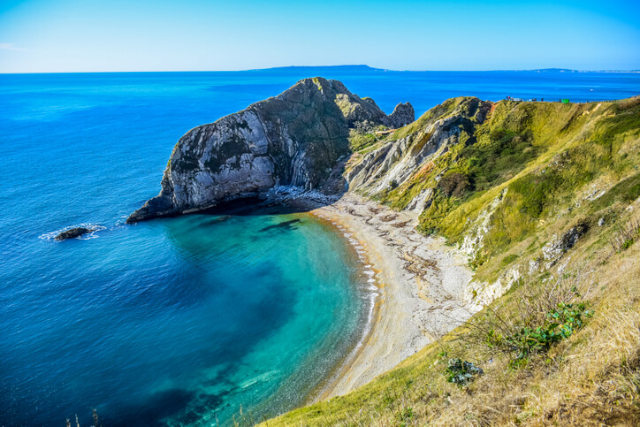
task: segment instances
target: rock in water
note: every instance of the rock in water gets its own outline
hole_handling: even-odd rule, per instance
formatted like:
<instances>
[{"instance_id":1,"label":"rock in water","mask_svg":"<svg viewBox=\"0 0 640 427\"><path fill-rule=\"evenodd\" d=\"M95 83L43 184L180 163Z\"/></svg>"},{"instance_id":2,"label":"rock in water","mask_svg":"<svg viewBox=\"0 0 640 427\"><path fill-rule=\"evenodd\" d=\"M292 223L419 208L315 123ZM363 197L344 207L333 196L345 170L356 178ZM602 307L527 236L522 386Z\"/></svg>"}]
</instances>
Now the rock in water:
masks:
<instances>
[{"instance_id":1,"label":"rock in water","mask_svg":"<svg viewBox=\"0 0 640 427\"><path fill-rule=\"evenodd\" d=\"M147 202L127 219L129 223L157 217L186 213L208 208L233 199L258 196L277 186L293 186L309 190L318 190L329 193L344 189L345 185L336 185L336 180L343 179L335 166L349 155L349 131L360 123L368 122L377 125L388 123L398 124L413 120L413 108L408 104L400 104L389 117L372 100L364 100L352 93L339 81L313 78L302 80L280 95L252 105L240 112L224 117L216 122L194 128L179 140L172 153L162 180L160 194Z\"/></svg>"},{"instance_id":2,"label":"rock in water","mask_svg":"<svg viewBox=\"0 0 640 427\"><path fill-rule=\"evenodd\" d=\"M90 229L83 227L76 227L62 232L55 237L56 238L54 239L59 241L78 237L85 234L95 231L94 229Z\"/></svg>"}]
</instances>

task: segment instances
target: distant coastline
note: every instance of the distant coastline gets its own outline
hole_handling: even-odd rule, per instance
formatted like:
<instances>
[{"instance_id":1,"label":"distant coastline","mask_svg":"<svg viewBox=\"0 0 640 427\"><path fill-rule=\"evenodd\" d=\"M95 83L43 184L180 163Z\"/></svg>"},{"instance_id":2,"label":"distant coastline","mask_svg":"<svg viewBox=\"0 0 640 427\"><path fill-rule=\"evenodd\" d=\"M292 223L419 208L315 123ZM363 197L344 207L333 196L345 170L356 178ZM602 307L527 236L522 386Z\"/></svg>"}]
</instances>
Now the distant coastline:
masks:
<instances>
[{"instance_id":1,"label":"distant coastline","mask_svg":"<svg viewBox=\"0 0 640 427\"><path fill-rule=\"evenodd\" d=\"M560 74L564 73L568 74L575 73L630 74L639 74L640 70L616 70L612 69L596 70L586 70L555 68L527 69L501 69L479 70L440 70L418 69L390 69L374 67L362 64L363 65L300 65L282 66L263 68L255 68L231 70L129 70L115 71L63 71L41 72L0 72L0 75L59 74L116 74L151 73L155 74L168 73L257 73L255 72L265 73L283 71L326 70L339 72L352 71L386 72L397 73L499 73L503 72L522 73L555 73Z\"/></svg>"}]
</instances>

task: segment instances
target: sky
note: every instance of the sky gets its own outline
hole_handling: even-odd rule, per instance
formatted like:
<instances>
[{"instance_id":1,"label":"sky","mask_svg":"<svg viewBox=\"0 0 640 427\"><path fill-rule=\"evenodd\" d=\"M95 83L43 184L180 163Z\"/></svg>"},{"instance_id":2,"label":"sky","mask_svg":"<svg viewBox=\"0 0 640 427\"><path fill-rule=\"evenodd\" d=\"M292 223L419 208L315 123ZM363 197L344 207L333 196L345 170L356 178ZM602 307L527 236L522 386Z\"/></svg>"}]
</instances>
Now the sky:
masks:
<instances>
[{"instance_id":1,"label":"sky","mask_svg":"<svg viewBox=\"0 0 640 427\"><path fill-rule=\"evenodd\" d=\"M379 68L398 70L511 70L553 68L585 70L640 70L640 0L522 1L475 1L279 0L180 0L30 0L22 1L0 0L0 73L134 71L205 71L254 69L296 65L330 65L363 64Z\"/></svg>"}]
</instances>

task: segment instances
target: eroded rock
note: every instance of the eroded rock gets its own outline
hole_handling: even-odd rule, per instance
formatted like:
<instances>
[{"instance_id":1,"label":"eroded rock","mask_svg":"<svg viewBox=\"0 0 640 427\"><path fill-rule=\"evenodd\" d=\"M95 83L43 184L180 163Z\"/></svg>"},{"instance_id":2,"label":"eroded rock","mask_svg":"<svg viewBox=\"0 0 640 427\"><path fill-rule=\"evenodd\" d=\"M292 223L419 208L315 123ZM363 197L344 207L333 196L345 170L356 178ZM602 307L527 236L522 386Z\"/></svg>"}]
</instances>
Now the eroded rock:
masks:
<instances>
[{"instance_id":1,"label":"eroded rock","mask_svg":"<svg viewBox=\"0 0 640 427\"><path fill-rule=\"evenodd\" d=\"M558 260L562 257L562 255L575 246L579 239L587 232L589 228L587 223L579 223L579 224L571 228L561 236L554 236L553 239L542 248L543 257L547 262L547 268L549 268L556 264Z\"/></svg>"},{"instance_id":2,"label":"eroded rock","mask_svg":"<svg viewBox=\"0 0 640 427\"><path fill-rule=\"evenodd\" d=\"M307 190L318 190L326 194L346 191L346 183L342 175L341 159L347 159L350 154L348 137L350 130L365 122L379 125L391 121L398 124L409 119L413 108L408 104L400 104L389 117L371 100L364 100L353 94L339 81L314 78L303 80L276 97L251 105L245 110L225 117L214 123L196 127L181 138L173 150L162 180L160 194L146 203L128 218L129 223L157 217L193 212L235 199L263 195L273 188L290 186Z\"/></svg>"},{"instance_id":3,"label":"eroded rock","mask_svg":"<svg viewBox=\"0 0 640 427\"><path fill-rule=\"evenodd\" d=\"M413 106L408 102L406 103L401 103L396 106L393 112L389 116L385 117L382 121L384 125L390 128L395 129L405 126L411 123L415 120L415 112Z\"/></svg>"}]
</instances>

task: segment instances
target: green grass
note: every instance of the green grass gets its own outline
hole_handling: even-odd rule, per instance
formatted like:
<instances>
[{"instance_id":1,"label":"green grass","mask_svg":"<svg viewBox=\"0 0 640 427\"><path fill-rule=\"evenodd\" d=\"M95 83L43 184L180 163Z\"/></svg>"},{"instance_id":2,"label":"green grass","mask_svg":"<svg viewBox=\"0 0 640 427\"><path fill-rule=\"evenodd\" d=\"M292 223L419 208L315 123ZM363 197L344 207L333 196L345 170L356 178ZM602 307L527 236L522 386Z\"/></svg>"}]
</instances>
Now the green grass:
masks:
<instances>
[{"instance_id":1,"label":"green grass","mask_svg":"<svg viewBox=\"0 0 640 427\"><path fill-rule=\"evenodd\" d=\"M511 106L512 110L508 111L509 103L499 103L492 118L477 129L473 136L477 140L476 144L466 146L453 156L441 159L448 164L440 166L441 170L448 169L447 174L464 174L470 183L463 193L443 191L441 186L431 184L437 193L430 208L421 214L419 229L424 232L441 234L453 242L460 242L472 224L468 220L487 207L503 188L507 187L507 194L493 213L482 258L486 260L503 253L512 245L536 233L541 221L547 221L576 202L576 194L598 178L617 180L626 174L633 173L640 162L637 150L627 150L630 154L621 153L622 149L640 136L640 107L637 105L622 109L614 103L605 104L595 111L596 105L584 104L577 108L559 104L519 103ZM640 196L640 178L636 172L617 185L593 206L596 210L617 200L628 203ZM397 200L411 199L397 194ZM389 200L391 206L397 205L394 200Z\"/></svg>"},{"instance_id":2,"label":"green grass","mask_svg":"<svg viewBox=\"0 0 640 427\"><path fill-rule=\"evenodd\" d=\"M599 210L610 206L617 202L628 203L638 199L640 196L640 172L621 181L612 188L603 196L595 200L592 206L592 210Z\"/></svg>"}]
</instances>

